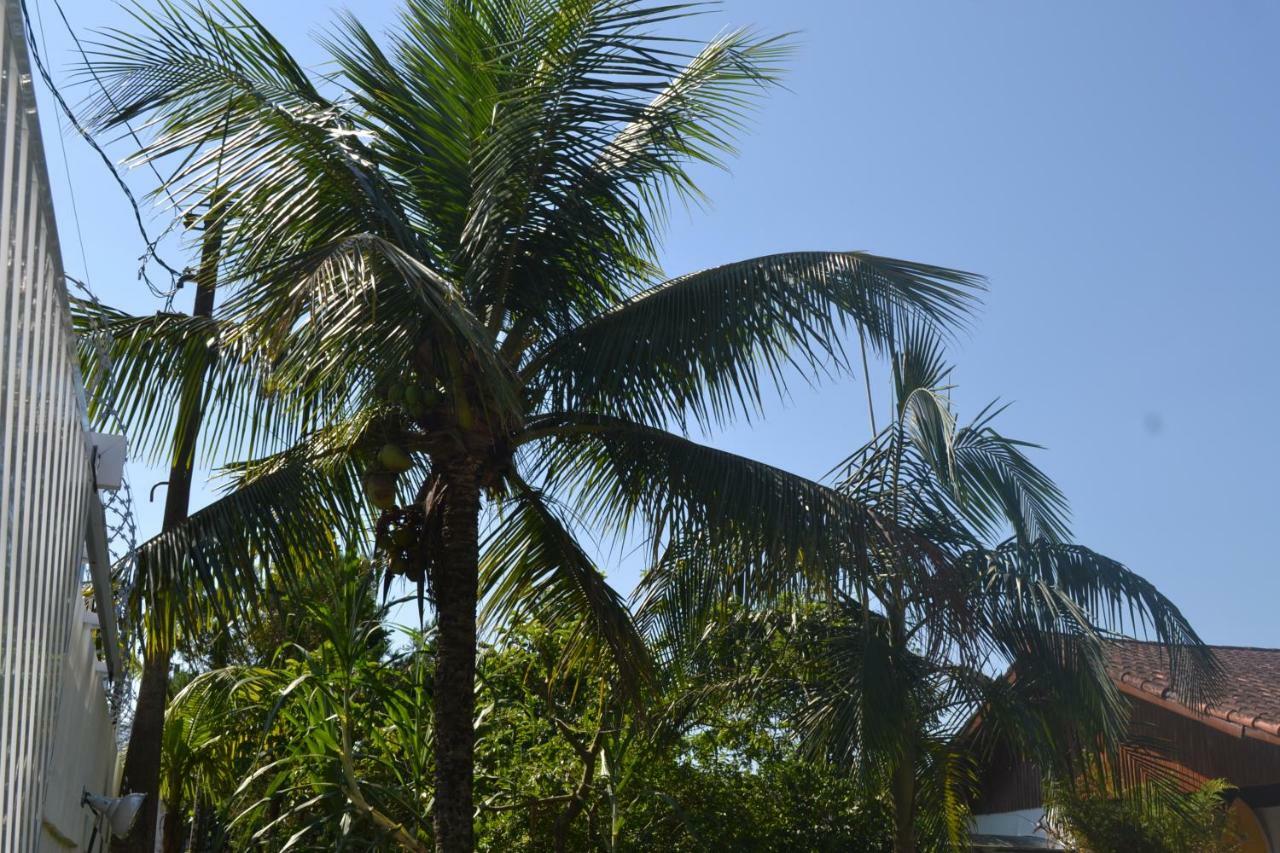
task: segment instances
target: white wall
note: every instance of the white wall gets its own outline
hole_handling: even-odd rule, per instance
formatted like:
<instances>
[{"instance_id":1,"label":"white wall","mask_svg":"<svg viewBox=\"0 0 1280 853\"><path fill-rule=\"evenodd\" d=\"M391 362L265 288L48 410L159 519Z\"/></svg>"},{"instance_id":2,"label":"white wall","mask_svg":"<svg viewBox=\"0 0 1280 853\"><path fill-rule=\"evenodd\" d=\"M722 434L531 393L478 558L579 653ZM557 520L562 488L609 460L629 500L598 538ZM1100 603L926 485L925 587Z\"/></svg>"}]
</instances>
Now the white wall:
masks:
<instances>
[{"instance_id":1,"label":"white wall","mask_svg":"<svg viewBox=\"0 0 1280 853\"><path fill-rule=\"evenodd\" d=\"M973 817L973 833L987 835L1030 836L1045 837L1044 833L1037 828L1044 815L1044 808L1034 808L1007 812L977 815Z\"/></svg>"},{"instance_id":2,"label":"white wall","mask_svg":"<svg viewBox=\"0 0 1280 853\"><path fill-rule=\"evenodd\" d=\"M1280 807L1268 807L1266 808L1258 808L1253 810L1267 835L1272 851L1280 851Z\"/></svg>"},{"instance_id":3,"label":"white wall","mask_svg":"<svg viewBox=\"0 0 1280 853\"><path fill-rule=\"evenodd\" d=\"M91 629L80 621L72 627L62 678L53 753L49 764L39 849L41 853L65 853L69 850L86 850L92 830L92 813L80 805L81 792L86 789L92 794L111 795L115 793L116 765L115 733L101 674L95 667L96 657Z\"/></svg>"},{"instance_id":4,"label":"white wall","mask_svg":"<svg viewBox=\"0 0 1280 853\"><path fill-rule=\"evenodd\" d=\"M19 0L0 0L0 852L13 853L86 847L85 814L78 805L82 785L109 795L116 750L90 636L82 622L83 555L92 507L100 517L87 420L40 132ZM104 630L114 634L109 583L99 587Z\"/></svg>"}]
</instances>

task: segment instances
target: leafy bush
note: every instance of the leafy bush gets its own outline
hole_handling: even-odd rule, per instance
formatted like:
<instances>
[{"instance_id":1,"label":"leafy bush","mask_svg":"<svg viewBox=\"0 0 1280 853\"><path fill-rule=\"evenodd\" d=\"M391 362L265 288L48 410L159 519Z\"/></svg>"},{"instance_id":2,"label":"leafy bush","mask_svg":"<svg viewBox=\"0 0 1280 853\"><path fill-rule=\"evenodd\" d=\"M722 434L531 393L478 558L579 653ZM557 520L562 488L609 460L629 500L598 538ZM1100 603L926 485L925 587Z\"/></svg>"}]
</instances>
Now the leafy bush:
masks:
<instances>
[{"instance_id":1,"label":"leafy bush","mask_svg":"<svg viewBox=\"0 0 1280 853\"><path fill-rule=\"evenodd\" d=\"M1226 794L1231 788L1224 780L1210 780L1201 787L1182 796L1180 802L1169 802L1166 797L1144 797L1142 790L1131 790L1118 797L1104 795L1088 790L1074 790L1069 786L1057 786L1052 791L1049 804L1062 838L1087 853L1228 853L1238 849Z\"/></svg>"}]
</instances>

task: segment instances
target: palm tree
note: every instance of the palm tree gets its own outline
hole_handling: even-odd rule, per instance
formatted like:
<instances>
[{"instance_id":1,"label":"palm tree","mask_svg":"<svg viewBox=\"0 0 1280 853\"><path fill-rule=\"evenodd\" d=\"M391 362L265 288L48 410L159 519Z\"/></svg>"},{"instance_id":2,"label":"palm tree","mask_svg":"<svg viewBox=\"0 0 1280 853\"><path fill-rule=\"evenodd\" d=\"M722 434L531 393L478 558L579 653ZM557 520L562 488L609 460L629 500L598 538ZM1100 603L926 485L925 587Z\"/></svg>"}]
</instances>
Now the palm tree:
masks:
<instances>
[{"instance_id":1,"label":"palm tree","mask_svg":"<svg viewBox=\"0 0 1280 853\"><path fill-rule=\"evenodd\" d=\"M710 626L730 624L756 643L780 632L809 650L810 672L799 682L777 683L768 676L755 688L790 691L796 698L795 725L815 755L860 773L872 791L888 791L893 801L896 851L915 851L922 836L961 845L967 831L966 806L977 756L1000 738L1068 781L1085 752L1122 749L1128 708L1106 673L1106 640L1117 632L1148 631L1171 651L1172 679L1192 696L1211 689L1217 666L1181 612L1150 583L1115 561L1068 541L1067 502L1055 483L1025 455L1029 444L1002 436L992 424L1001 410L990 405L967 427L959 424L951 402L950 372L937 337L923 326L907 326L893 352L893 418L873 439L834 469L834 491L889 523L894 534L869 543L847 542L848 564L835 570L806 558L785 572L775 563L761 569L739 543L698 538L676 543L641 583L641 622L675 648L694 655ZM777 608L800 602L822 603L818 619L778 618ZM1106 767L1139 775L1157 772L1132 750ZM964 728L980 709L981 730Z\"/></svg>"},{"instance_id":2,"label":"palm tree","mask_svg":"<svg viewBox=\"0 0 1280 853\"><path fill-rule=\"evenodd\" d=\"M234 483L271 503L262 483L284 472L363 469L386 569L415 581L436 612L434 835L437 850L471 850L474 687L482 505L495 521L483 588L493 610L588 615L582 649L607 648L634 679L644 677L647 656L625 608L562 519L566 511L608 530L640 529L656 541L689 529L756 542L755 563L842 557L830 543L871 540L885 528L864 505L784 472L689 440L669 427L708 426L761 411L769 384L845 370L844 332L855 326L882 347L909 318L936 327L955 323L968 311L978 280L966 273L857 252L811 252L766 256L665 280L655 264L661 224L670 201L698 199L693 166L719 163L754 96L776 81L784 43L736 30L700 46L670 34L678 21L703 9L623 0L410 0L386 48L349 15L323 41L336 71L315 81L249 12L234 2L162 4L154 11L135 10L138 32L107 32L92 65L104 88L96 112L101 128L143 118L153 135L133 160L179 163L165 188L182 202L225 192L221 284L230 294L217 313L227 350L269 370L228 377L228 397L252 401L254 387L285 417L272 419L251 401L239 438L278 450L241 466ZM175 573L187 558L177 549L169 554Z\"/></svg>"}]
</instances>

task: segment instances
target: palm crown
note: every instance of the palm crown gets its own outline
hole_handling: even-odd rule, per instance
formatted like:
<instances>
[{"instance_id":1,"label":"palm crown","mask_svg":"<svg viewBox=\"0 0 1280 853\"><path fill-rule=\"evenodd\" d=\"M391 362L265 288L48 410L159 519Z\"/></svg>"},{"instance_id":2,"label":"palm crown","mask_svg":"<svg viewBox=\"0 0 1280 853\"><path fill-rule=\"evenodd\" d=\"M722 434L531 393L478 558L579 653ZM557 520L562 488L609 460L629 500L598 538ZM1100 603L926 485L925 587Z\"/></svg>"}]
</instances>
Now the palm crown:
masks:
<instances>
[{"instance_id":1,"label":"palm crown","mask_svg":"<svg viewBox=\"0 0 1280 853\"><path fill-rule=\"evenodd\" d=\"M776 80L784 43L737 30L701 46L670 35L674 22L702 7L613 0L410 0L386 47L349 16L323 41L337 71L315 81L247 11L235 3L162 4L156 13L136 12L138 33L108 32L91 69L105 87L95 110L103 127L142 118L152 134L134 161L179 162L166 187L196 222L216 217L223 229L220 292L228 294L212 318L88 316L114 337L113 387L141 436L162 437L153 424L202 412L212 431L205 450L224 461L237 456L230 495L146 546L143 590L192 589L177 601L230 600L255 588L260 562L286 563L364 517L357 480L383 512L376 526L390 567L427 586L439 620L438 744L458 742L460 754L438 756L437 843L450 850L469 845L471 687L479 574L493 612L587 613L591 644L603 643L637 676L645 670L643 647L623 605L559 516L558 503L611 528L641 522L656 540L689 530L753 543L753 562L858 565L847 548L896 525L853 496L688 440L668 427L693 422L707 427L756 409L792 367L810 376L846 367L842 332L856 325L881 349L909 322L938 328L961 321L980 282L966 273L857 252L811 252L768 256L664 280L655 258L668 202L697 197L693 167L718 163L753 96ZM482 562L477 521L482 495L498 510ZM212 363L203 398L183 392L182 376Z\"/></svg>"}]
</instances>

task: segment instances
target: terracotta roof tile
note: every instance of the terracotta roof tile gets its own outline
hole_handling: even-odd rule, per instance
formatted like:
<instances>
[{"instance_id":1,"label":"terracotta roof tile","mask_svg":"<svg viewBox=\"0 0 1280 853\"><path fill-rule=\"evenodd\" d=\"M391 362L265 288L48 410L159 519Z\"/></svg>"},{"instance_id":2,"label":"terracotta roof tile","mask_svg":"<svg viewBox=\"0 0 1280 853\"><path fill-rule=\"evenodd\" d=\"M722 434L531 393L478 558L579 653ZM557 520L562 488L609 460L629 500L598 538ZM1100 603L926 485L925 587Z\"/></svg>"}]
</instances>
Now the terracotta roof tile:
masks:
<instances>
[{"instance_id":1,"label":"terracotta roof tile","mask_svg":"<svg viewBox=\"0 0 1280 853\"><path fill-rule=\"evenodd\" d=\"M1274 736L1280 736L1280 649L1221 646L1210 647L1222 668L1224 677L1212 704L1196 707L1180 698L1171 688L1168 675L1169 663L1167 654L1157 644L1135 641L1118 641L1112 645L1108 668L1114 680L1159 698L1176 702L1197 712Z\"/></svg>"}]
</instances>

